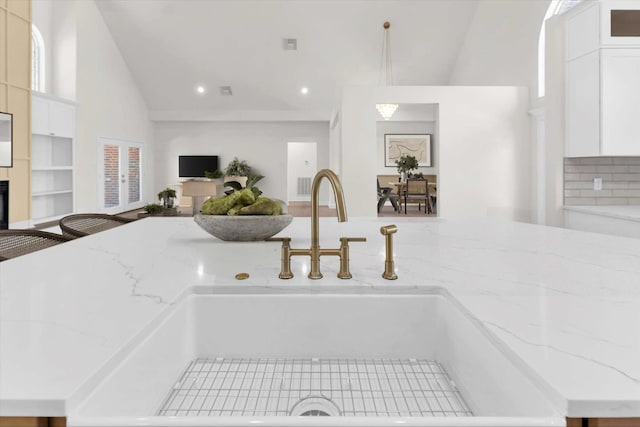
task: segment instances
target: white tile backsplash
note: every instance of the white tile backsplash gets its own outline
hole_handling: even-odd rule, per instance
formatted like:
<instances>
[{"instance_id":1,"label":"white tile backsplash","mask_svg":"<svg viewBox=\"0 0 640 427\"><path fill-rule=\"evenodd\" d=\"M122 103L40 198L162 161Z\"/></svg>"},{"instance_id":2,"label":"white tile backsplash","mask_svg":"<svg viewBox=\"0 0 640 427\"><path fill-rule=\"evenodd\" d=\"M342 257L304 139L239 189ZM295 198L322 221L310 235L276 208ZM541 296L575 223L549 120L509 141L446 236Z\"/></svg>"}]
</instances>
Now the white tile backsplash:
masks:
<instances>
[{"instance_id":1,"label":"white tile backsplash","mask_svg":"<svg viewBox=\"0 0 640 427\"><path fill-rule=\"evenodd\" d=\"M640 157L592 157L588 158L564 158L564 205L570 205L640 205ZM602 178L602 191L593 190L593 178Z\"/></svg>"}]
</instances>

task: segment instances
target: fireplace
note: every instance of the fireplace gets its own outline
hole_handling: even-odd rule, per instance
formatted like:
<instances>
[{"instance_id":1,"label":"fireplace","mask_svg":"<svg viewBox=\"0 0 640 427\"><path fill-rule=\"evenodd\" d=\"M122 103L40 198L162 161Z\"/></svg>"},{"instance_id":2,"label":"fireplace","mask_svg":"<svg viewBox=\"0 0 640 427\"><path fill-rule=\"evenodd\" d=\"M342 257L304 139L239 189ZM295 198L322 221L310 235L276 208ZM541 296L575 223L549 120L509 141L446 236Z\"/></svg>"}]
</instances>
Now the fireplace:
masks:
<instances>
[{"instance_id":1,"label":"fireplace","mask_svg":"<svg viewBox=\"0 0 640 427\"><path fill-rule=\"evenodd\" d=\"M8 192L9 190L9 181L0 181L0 229L8 229L9 217L9 196Z\"/></svg>"}]
</instances>

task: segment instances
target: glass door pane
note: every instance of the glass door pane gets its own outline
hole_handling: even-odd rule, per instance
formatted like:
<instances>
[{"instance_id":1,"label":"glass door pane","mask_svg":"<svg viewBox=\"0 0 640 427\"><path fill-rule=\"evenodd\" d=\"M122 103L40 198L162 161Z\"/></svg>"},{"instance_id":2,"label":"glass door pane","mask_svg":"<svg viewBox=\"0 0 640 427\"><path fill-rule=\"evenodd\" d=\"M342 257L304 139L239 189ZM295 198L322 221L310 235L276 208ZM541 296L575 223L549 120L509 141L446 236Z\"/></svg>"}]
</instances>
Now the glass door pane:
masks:
<instances>
[{"instance_id":1,"label":"glass door pane","mask_svg":"<svg viewBox=\"0 0 640 427\"><path fill-rule=\"evenodd\" d=\"M103 160L104 164L103 171L104 180L103 184L104 188L103 207L106 209L118 208L121 204L121 189L119 175L120 177L120 149L119 145L105 144L103 146Z\"/></svg>"},{"instance_id":2,"label":"glass door pane","mask_svg":"<svg viewBox=\"0 0 640 427\"><path fill-rule=\"evenodd\" d=\"M128 203L136 203L141 201L141 152L140 148L130 146L128 149L128 183L127 187L128 197Z\"/></svg>"}]
</instances>

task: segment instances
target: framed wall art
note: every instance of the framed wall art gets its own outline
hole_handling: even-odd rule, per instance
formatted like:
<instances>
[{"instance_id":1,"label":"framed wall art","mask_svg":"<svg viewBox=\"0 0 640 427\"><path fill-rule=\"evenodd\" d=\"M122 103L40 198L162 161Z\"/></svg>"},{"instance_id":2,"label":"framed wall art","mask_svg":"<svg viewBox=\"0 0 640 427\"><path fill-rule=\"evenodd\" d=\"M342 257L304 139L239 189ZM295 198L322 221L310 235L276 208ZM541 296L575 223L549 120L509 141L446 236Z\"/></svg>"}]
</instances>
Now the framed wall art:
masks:
<instances>
[{"instance_id":1,"label":"framed wall art","mask_svg":"<svg viewBox=\"0 0 640 427\"><path fill-rule=\"evenodd\" d=\"M413 155L418 161L420 167L432 167L431 150L431 134L385 134L385 167L396 167L395 161L405 154Z\"/></svg>"}]
</instances>

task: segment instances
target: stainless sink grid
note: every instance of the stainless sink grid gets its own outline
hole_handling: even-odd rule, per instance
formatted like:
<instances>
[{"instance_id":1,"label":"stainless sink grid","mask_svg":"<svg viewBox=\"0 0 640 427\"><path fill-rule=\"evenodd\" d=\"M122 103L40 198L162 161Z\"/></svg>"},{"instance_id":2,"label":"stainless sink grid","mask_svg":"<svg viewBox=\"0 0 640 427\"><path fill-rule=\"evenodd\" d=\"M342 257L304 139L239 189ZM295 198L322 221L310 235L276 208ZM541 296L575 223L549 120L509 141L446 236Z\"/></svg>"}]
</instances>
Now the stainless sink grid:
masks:
<instances>
[{"instance_id":1,"label":"stainless sink grid","mask_svg":"<svg viewBox=\"0 0 640 427\"><path fill-rule=\"evenodd\" d=\"M452 380L437 361L412 359L287 359L273 358L257 359L201 358L190 363L158 411L158 416L289 416L297 403L304 399L315 398L319 401L331 401L343 416L472 416ZM320 407L313 407L314 411L326 412Z\"/></svg>"}]
</instances>

